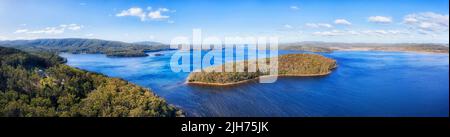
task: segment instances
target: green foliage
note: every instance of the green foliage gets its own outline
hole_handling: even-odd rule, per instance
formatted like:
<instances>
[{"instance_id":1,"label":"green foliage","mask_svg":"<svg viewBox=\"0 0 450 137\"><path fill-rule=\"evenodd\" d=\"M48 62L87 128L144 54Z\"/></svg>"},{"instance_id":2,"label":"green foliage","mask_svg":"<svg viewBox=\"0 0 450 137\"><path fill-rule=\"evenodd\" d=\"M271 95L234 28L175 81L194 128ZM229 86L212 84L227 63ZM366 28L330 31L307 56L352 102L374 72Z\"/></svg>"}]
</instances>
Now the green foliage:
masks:
<instances>
[{"instance_id":1,"label":"green foliage","mask_svg":"<svg viewBox=\"0 0 450 137\"><path fill-rule=\"evenodd\" d=\"M109 57L144 57L149 55L141 51L117 51L115 52L110 52L106 54Z\"/></svg>"},{"instance_id":2,"label":"green foliage","mask_svg":"<svg viewBox=\"0 0 450 137\"><path fill-rule=\"evenodd\" d=\"M94 39L65 38L67 39L48 39L26 40L4 41L0 41L0 45L8 47L16 48L30 52L68 52L77 54L78 53L101 53L116 57L134 57L147 56L144 52L148 51L152 51L165 50L169 49L169 45L153 42L129 43L122 42L116 41L111 41Z\"/></svg>"},{"instance_id":3,"label":"green foliage","mask_svg":"<svg viewBox=\"0 0 450 137\"><path fill-rule=\"evenodd\" d=\"M117 78L109 78L99 74L79 70L60 63L61 60L49 55L34 55L22 52L18 50L0 47L0 61L1 65L0 70L0 116L29 117L54 117L52 116L67 117L80 116L95 117L99 116L106 117L117 117L146 116L163 117L182 116L182 112L173 106L165 102L165 100L153 94L149 89L145 89ZM52 62L52 58L57 59Z\"/></svg>"},{"instance_id":4,"label":"green foliage","mask_svg":"<svg viewBox=\"0 0 450 137\"><path fill-rule=\"evenodd\" d=\"M336 68L336 61L332 59L327 58L320 55L312 54L289 54L287 55L282 55L274 59L278 59L278 74L281 75L311 76L318 75L322 75L330 73L332 69ZM236 72L236 65L243 62L233 63L233 72L194 72L190 74L188 78L188 82L194 82L217 83L233 83L246 80L253 79L260 77L260 76L269 75L268 70L258 69L254 72L248 72L248 61L244 61L244 72ZM206 69L211 69L215 70L218 67L222 67L222 70L226 70L225 69L226 64L224 65L209 68ZM266 62L268 65L271 61L267 58Z\"/></svg>"}]
</instances>

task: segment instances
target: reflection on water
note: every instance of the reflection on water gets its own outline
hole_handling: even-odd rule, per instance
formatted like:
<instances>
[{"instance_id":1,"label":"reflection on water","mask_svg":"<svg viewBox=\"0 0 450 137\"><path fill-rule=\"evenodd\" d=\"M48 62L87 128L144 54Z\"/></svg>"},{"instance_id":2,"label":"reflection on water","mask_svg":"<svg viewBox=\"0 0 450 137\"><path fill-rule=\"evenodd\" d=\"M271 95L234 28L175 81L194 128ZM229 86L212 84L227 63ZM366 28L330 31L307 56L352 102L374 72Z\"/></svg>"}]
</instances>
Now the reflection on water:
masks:
<instances>
[{"instance_id":1,"label":"reflection on water","mask_svg":"<svg viewBox=\"0 0 450 137\"><path fill-rule=\"evenodd\" d=\"M68 65L114 77L119 77L145 87L151 88L157 94L163 97L170 103L177 105L187 112L189 116L442 116L447 117L449 113L449 58L448 54L428 54L388 52L363 51L359 52L353 51L342 51L322 54L336 60L339 66L331 75L320 77L293 77L279 78L276 83L264 84L253 82L231 87L212 87L190 86L184 83L188 73L175 73L171 71L170 64L171 55L177 51L162 51L163 56L156 56L151 52L149 57L131 58L108 58L104 55L98 54L60 54L68 59ZM279 51L279 54L296 53L293 51Z\"/></svg>"}]
</instances>

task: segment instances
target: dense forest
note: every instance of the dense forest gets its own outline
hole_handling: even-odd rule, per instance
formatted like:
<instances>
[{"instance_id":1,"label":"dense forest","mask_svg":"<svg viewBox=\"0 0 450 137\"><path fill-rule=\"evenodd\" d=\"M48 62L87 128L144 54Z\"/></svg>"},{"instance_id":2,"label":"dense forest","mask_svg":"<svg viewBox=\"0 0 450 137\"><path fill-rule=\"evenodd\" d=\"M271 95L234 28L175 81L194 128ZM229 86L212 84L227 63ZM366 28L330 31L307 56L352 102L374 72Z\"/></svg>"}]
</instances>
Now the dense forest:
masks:
<instances>
[{"instance_id":1,"label":"dense forest","mask_svg":"<svg viewBox=\"0 0 450 137\"><path fill-rule=\"evenodd\" d=\"M274 58L278 59L278 76L285 76L289 75L296 76L308 76L325 75L329 73L337 66L335 60L320 55L314 54L290 54L286 55L281 55ZM190 74L187 80L188 83L199 84L206 84L211 83L211 85L230 84L238 82L257 78L265 75L269 75L268 70L257 69L256 72L248 72L248 61L244 61L244 72L236 72L236 65L242 62L233 63L234 72L216 72L212 71L206 72L194 72ZM215 70L215 67L222 67L222 70L225 70L225 65L221 65L219 66L214 66L207 69ZM266 63L271 63L267 58Z\"/></svg>"},{"instance_id":2,"label":"dense forest","mask_svg":"<svg viewBox=\"0 0 450 137\"><path fill-rule=\"evenodd\" d=\"M150 42L128 43L116 41L112 41L93 39L65 38L67 39L48 39L26 40L0 41L0 45L7 47L12 47L20 49L25 51L40 52L66 52L78 54L79 53L99 53L106 54L111 57L113 56L122 57L127 57L148 56L143 52L152 51L166 50L170 47L167 45L155 42Z\"/></svg>"},{"instance_id":3,"label":"dense forest","mask_svg":"<svg viewBox=\"0 0 450 137\"><path fill-rule=\"evenodd\" d=\"M151 90L143 88L120 79L107 77L100 74L88 72L67 66L63 64L64 60L58 56L51 53L27 53L16 49L0 47L0 116L25 117L72 117L77 116L90 117L166 117L183 116L182 111L169 104L163 99L155 95Z\"/></svg>"},{"instance_id":4,"label":"dense forest","mask_svg":"<svg viewBox=\"0 0 450 137\"><path fill-rule=\"evenodd\" d=\"M284 45L286 46L281 46L280 49L283 50L297 50L301 51L318 52L322 52L329 53L333 52L333 49L326 47L319 47L309 46L305 46L289 45Z\"/></svg>"},{"instance_id":5,"label":"dense forest","mask_svg":"<svg viewBox=\"0 0 450 137\"><path fill-rule=\"evenodd\" d=\"M412 45L408 45L392 46L393 47L385 46L376 47L372 50L385 51L404 51L417 52L421 52L440 53L449 53L449 49L448 45L444 46L445 45L433 44L416 44Z\"/></svg>"},{"instance_id":6,"label":"dense forest","mask_svg":"<svg viewBox=\"0 0 450 137\"><path fill-rule=\"evenodd\" d=\"M114 52L110 52L106 53L106 56L109 57L145 57L149 55L144 52L140 51L116 51Z\"/></svg>"}]
</instances>

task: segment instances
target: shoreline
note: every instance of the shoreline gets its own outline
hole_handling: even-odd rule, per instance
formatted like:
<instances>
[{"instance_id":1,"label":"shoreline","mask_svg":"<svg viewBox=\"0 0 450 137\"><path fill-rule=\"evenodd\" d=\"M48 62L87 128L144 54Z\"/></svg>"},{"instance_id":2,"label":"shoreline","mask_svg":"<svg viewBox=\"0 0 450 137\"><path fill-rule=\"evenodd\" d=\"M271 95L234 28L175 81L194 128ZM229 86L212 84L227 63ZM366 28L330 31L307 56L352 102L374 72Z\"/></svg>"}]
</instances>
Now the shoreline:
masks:
<instances>
[{"instance_id":1,"label":"shoreline","mask_svg":"<svg viewBox=\"0 0 450 137\"><path fill-rule=\"evenodd\" d=\"M261 78L274 77L313 77L324 76L328 75L332 73L332 71L329 72L320 74L290 74L272 75L265 75L256 77L256 78L244 80L236 82L221 83L217 83L199 82L190 82L186 80L185 84L191 85L206 86L233 86L246 83L253 81L258 80ZM186 78L189 79L189 78L190 77ZM333 68L334 69L337 67Z\"/></svg>"}]
</instances>

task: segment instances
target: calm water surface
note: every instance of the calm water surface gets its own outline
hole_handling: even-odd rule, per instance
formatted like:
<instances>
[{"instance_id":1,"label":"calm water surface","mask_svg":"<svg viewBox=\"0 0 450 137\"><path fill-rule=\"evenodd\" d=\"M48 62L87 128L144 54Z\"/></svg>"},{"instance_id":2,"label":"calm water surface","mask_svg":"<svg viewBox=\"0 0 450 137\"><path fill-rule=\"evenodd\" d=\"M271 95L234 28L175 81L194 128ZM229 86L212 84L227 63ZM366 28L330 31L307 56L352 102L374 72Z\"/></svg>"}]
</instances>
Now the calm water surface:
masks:
<instances>
[{"instance_id":1,"label":"calm water surface","mask_svg":"<svg viewBox=\"0 0 450 137\"><path fill-rule=\"evenodd\" d=\"M60 55L68 59L68 65L90 71L98 72L113 77L119 77L139 85L150 88L158 95L163 97L170 103L182 108L190 116L319 116L440 116L449 117L449 54L428 54L393 52L359 51L342 51L322 54L336 60L339 67L328 76L320 77L299 77L279 78L276 83L264 84L254 82L232 87L210 87L192 86L184 84L188 73L176 73L171 71L170 64L171 56L177 51L162 51L163 56L155 56L155 53L149 53L150 57L128 58L109 58L101 54L72 54L64 53ZM280 54L295 53L295 51L279 51Z\"/></svg>"}]
</instances>

